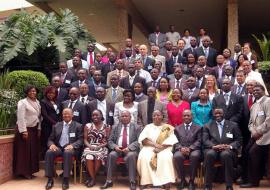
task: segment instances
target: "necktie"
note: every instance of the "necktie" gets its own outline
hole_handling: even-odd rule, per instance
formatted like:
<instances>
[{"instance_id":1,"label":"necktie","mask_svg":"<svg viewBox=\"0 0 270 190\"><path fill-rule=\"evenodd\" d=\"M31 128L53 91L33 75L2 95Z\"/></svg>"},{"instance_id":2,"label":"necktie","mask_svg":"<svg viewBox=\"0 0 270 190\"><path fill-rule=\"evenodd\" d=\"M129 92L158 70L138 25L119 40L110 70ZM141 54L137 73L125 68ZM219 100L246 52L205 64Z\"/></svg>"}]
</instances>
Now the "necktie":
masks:
<instances>
[{"instance_id":1,"label":"necktie","mask_svg":"<svg viewBox=\"0 0 270 190\"><path fill-rule=\"evenodd\" d=\"M185 130L188 131L189 131L190 125L188 124L185 125Z\"/></svg>"},{"instance_id":2,"label":"necktie","mask_svg":"<svg viewBox=\"0 0 270 190\"><path fill-rule=\"evenodd\" d=\"M93 52L90 52L90 64L93 64L94 63L93 58Z\"/></svg>"},{"instance_id":3,"label":"necktie","mask_svg":"<svg viewBox=\"0 0 270 190\"><path fill-rule=\"evenodd\" d=\"M226 100L226 104L228 107L229 101L229 95L226 93L224 96L225 102Z\"/></svg>"},{"instance_id":4,"label":"necktie","mask_svg":"<svg viewBox=\"0 0 270 190\"><path fill-rule=\"evenodd\" d=\"M223 125L220 123L218 123L218 129L220 137L221 139L223 130Z\"/></svg>"},{"instance_id":5,"label":"necktie","mask_svg":"<svg viewBox=\"0 0 270 190\"><path fill-rule=\"evenodd\" d=\"M173 63L176 63L176 57L173 57Z\"/></svg>"},{"instance_id":6,"label":"necktie","mask_svg":"<svg viewBox=\"0 0 270 190\"><path fill-rule=\"evenodd\" d=\"M241 93L242 86L240 85L239 84L237 90L236 94L238 95L242 94Z\"/></svg>"},{"instance_id":7,"label":"necktie","mask_svg":"<svg viewBox=\"0 0 270 190\"><path fill-rule=\"evenodd\" d=\"M112 90L112 100L115 101L116 97L116 89L114 87Z\"/></svg>"},{"instance_id":8,"label":"necktie","mask_svg":"<svg viewBox=\"0 0 270 190\"><path fill-rule=\"evenodd\" d=\"M206 48L204 49L205 57L208 58L208 49Z\"/></svg>"},{"instance_id":9,"label":"necktie","mask_svg":"<svg viewBox=\"0 0 270 190\"><path fill-rule=\"evenodd\" d=\"M152 87L155 87L155 81L152 81Z\"/></svg>"},{"instance_id":10,"label":"necktie","mask_svg":"<svg viewBox=\"0 0 270 190\"><path fill-rule=\"evenodd\" d=\"M123 129L122 142L122 148L126 148L127 146L127 126L124 126Z\"/></svg>"},{"instance_id":11,"label":"necktie","mask_svg":"<svg viewBox=\"0 0 270 190\"><path fill-rule=\"evenodd\" d=\"M72 110L74 102L72 101L70 101L69 109L70 107Z\"/></svg>"},{"instance_id":12,"label":"necktie","mask_svg":"<svg viewBox=\"0 0 270 190\"><path fill-rule=\"evenodd\" d=\"M176 82L176 88L180 89L178 88L180 88L180 83L178 79Z\"/></svg>"},{"instance_id":13,"label":"necktie","mask_svg":"<svg viewBox=\"0 0 270 190\"><path fill-rule=\"evenodd\" d=\"M65 123L63 126L62 132L59 142L60 146L63 147L69 143L69 134L68 136L69 131L68 124Z\"/></svg>"},{"instance_id":14,"label":"necktie","mask_svg":"<svg viewBox=\"0 0 270 190\"><path fill-rule=\"evenodd\" d=\"M121 72L122 71L118 70L118 75L120 79L121 77Z\"/></svg>"},{"instance_id":15,"label":"necktie","mask_svg":"<svg viewBox=\"0 0 270 190\"><path fill-rule=\"evenodd\" d=\"M83 96L81 99L82 104L83 102L84 104L85 99Z\"/></svg>"},{"instance_id":16,"label":"necktie","mask_svg":"<svg viewBox=\"0 0 270 190\"><path fill-rule=\"evenodd\" d=\"M251 108L251 107L253 104L253 99L252 95L249 95L248 98L248 106L250 110Z\"/></svg>"},{"instance_id":17,"label":"necktie","mask_svg":"<svg viewBox=\"0 0 270 190\"><path fill-rule=\"evenodd\" d=\"M137 76L140 76L140 70L137 70Z\"/></svg>"},{"instance_id":18,"label":"necktie","mask_svg":"<svg viewBox=\"0 0 270 190\"><path fill-rule=\"evenodd\" d=\"M189 99L190 99L193 93L193 90L191 89L189 89Z\"/></svg>"}]
</instances>

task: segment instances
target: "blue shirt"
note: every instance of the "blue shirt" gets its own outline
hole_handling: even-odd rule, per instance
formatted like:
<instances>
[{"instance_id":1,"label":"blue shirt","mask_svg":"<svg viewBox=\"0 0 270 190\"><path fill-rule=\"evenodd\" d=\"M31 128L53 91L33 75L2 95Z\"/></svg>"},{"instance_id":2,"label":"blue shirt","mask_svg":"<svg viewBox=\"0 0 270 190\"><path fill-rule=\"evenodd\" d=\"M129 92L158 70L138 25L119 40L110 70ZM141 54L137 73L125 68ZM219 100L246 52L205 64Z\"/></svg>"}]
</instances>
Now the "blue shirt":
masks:
<instances>
[{"instance_id":1,"label":"blue shirt","mask_svg":"<svg viewBox=\"0 0 270 190\"><path fill-rule=\"evenodd\" d=\"M202 127L206 124L210 122L212 118L212 106L210 102L208 100L207 104L204 105L200 103L199 99L198 101L194 102L191 103L191 109L193 116L193 122L197 125L201 126Z\"/></svg>"}]
</instances>

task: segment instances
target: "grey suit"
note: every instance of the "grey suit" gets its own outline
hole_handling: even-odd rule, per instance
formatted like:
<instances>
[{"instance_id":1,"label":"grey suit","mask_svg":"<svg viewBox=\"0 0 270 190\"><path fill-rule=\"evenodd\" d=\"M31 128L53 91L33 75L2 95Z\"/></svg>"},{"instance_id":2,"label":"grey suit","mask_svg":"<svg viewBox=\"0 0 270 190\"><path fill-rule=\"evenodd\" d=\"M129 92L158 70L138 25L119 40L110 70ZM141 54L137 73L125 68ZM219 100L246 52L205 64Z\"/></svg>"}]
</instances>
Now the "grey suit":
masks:
<instances>
[{"instance_id":1,"label":"grey suit","mask_svg":"<svg viewBox=\"0 0 270 190\"><path fill-rule=\"evenodd\" d=\"M138 138L140 134L140 129L136 124L132 123L128 124L129 130L129 143L127 147L129 151L125 156L121 153L115 151L115 147L119 146L118 145L119 138L121 135L122 124L120 122L119 124L113 127L108 141L108 146L111 151L108 156L107 163L107 180L111 181L112 179L112 174L116 166L116 162L117 158L123 156L126 163L127 169L128 169L129 177L130 182L135 182L136 180L136 165L139 148Z\"/></svg>"},{"instance_id":2,"label":"grey suit","mask_svg":"<svg viewBox=\"0 0 270 190\"><path fill-rule=\"evenodd\" d=\"M82 125L75 121L72 121L69 126L69 144L73 146L73 150L64 150L64 147L61 147L59 142L61 137L64 123L60 122L56 123L53 127L52 132L48 140L48 147L49 147L53 144L57 146L58 150L57 151L53 151L49 149L46 153L45 158L45 175L48 177L53 177L54 173L54 159L59 156L63 156L63 168L64 172L63 177L69 178L72 162L72 157L78 155L79 151L83 144L83 129Z\"/></svg>"},{"instance_id":3,"label":"grey suit","mask_svg":"<svg viewBox=\"0 0 270 190\"><path fill-rule=\"evenodd\" d=\"M123 93L124 89L119 86L118 87L118 88L115 100L113 102L112 97L112 87L109 88L105 91L107 91L105 99L107 99L105 100L114 104L117 102L119 102L123 101Z\"/></svg>"},{"instance_id":4,"label":"grey suit","mask_svg":"<svg viewBox=\"0 0 270 190\"><path fill-rule=\"evenodd\" d=\"M141 128L145 127L148 123L148 117L152 117L152 115L148 116L148 99L143 101L138 104L138 124ZM162 113L164 118L164 122L166 123L168 119L167 111L166 106L162 103L158 101L155 101L154 109L152 110L160 110Z\"/></svg>"},{"instance_id":5,"label":"grey suit","mask_svg":"<svg viewBox=\"0 0 270 190\"><path fill-rule=\"evenodd\" d=\"M150 44L154 44L158 46L159 46L159 47L161 50L164 46L167 40L166 35L163 33L159 33L158 38L158 44L156 44L156 33L152 33L148 36L150 37L148 38L150 46L152 45Z\"/></svg>"},{"instance_id":6,"label":"grey suit","mask_svg":"<svg viewBox=\"0 0 270 190\"><path fill-rule=\"evenodd\" d=\"M191 95L190 97L189 94L189 89L183 90L183 95L182 99L190 103L191 104L193 102L198 100L199 99L199 95L200 89L196 88L195 88L192 94Z\"/></svg>"},{"instance_id":7,"label":"grey suit","mask_svg":"<svg viewBox=\"0 0 270 190\"><path fill-rule=\"evenodd\" d=\"M135 96L135 100L133 101L137 102L141 102L149 98L148 97L148 96L144 94L142 96L138 97Z\"/></svg>"},{"instance_id":8,"label":"grey suit","mask_svg":"<svg viewBox=\"0 0 270 190\"><path fill-rule=\"evenodd\" d=\"M237 152L240 148L242 143L242 138L241 133L237 124L228 120L225 120L221 138L220 136L217 124L214 119L210 124L203 127L203 144L205 148L204 155L205 182L205 185L211 186L214 176L213 174L215 161L219 159L221 162L225 172L225 182L227 186L231 186L233 182L234 170L234 163L236 158ZM219 144L224 144L231 145L232 149L219 152L215 151L212 147Z\"/></svg>"},{"instance_id":9,"label":"grey suit","mask_svg":"<svg viewBox=\"0 0 270 190\"><path fill-rule=\"evenodd\" d=\"M174 155L173 157L176 170L181 180L185 178L184 160L189 159L190 161L190 178L193 182L194 181L196 174L196 172L200 162L201 152L201 140L202 132L201 127L198 126L193 124L191 125L189 130L187 130L186 131L184 123L178 127L175 128L175 134L179 142L178 143L174 145ZM184 156L180 151L181 147L182 148L186 147L191 149L189 156Z\"/></svg>"}]
</instances>

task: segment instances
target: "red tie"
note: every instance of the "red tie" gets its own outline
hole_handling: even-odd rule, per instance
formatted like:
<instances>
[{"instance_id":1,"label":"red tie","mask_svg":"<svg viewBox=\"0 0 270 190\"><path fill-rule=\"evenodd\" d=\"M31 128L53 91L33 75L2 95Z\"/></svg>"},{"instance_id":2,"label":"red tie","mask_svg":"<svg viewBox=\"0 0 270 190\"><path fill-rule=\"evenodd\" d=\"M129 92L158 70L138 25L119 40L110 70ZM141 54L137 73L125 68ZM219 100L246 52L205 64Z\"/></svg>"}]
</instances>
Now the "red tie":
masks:
<instances>
[{"instance_id":1,"label":"red tie","mask_svg":"<svg viewBox=\"0 0 270 190\"><path fill-rule=\"evenodd\" d=\"M92 52L90 52L90 65L94 63L93 59Z\"/></svg>"},{"instance_id":2,"label":"red tie","mask_svg":"<svg viewBox=\"0 0 270 190\"><path fill-rule=\"evenodd\" d=\"M248 100L248 106L250 110L253 103L253 100L252 95L249 95Z\"/></svg>"},{"instance_id":3,"label":"red tie","mask_svg":"<svg viewBox=\"0 0 270 190\"><path fill-rule=\"evenodd\" d=\"M122 143L122 148L126 148L127 146L127 128L125 125L123 129Z\"/></svg>"}]
</instances>

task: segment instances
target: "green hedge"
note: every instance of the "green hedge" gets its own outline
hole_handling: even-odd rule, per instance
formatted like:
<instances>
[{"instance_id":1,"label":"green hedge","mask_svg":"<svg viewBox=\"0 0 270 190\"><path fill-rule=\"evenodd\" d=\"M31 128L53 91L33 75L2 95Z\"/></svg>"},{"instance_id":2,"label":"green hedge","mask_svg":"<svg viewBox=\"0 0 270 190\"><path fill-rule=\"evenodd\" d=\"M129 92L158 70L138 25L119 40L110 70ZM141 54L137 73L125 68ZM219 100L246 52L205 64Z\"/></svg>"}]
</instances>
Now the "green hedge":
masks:
<instances>
[{"instance_id":1,"label":"green hedge","mask_svg":"<svg viewBox=\"0 0 270 190\"><path fill-rule=\"evenodd\" d=\"M25 97L24 90L24 88L28 85L34 85L39 91L39 98L43 97L42 96L42 91L48 84L49 86L49 82L45 75L43 73L29 70L23 70L19 71L14 71L9 73L7 77L11 81L12 85L13 88L15 89L19 96L21 98Z\"/></svg>"}]
</instances>

